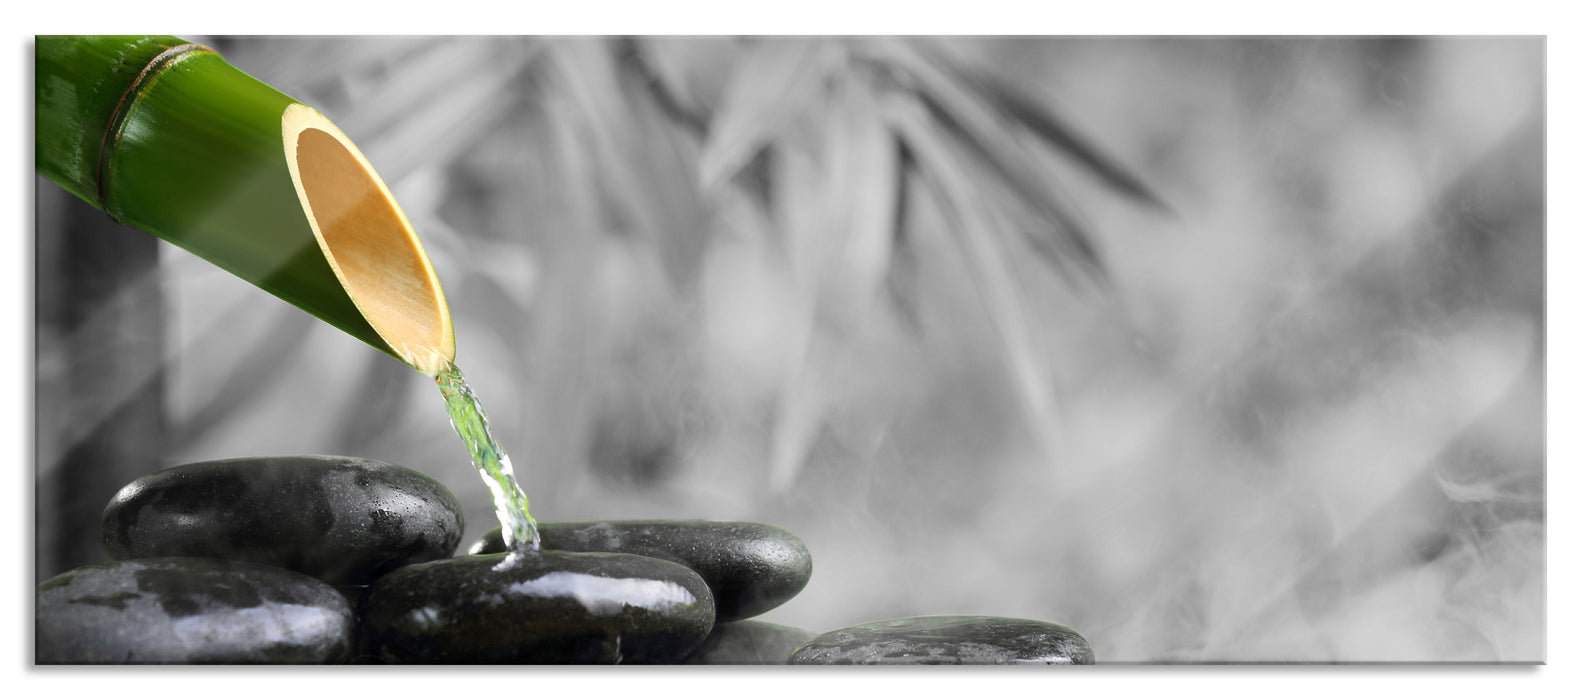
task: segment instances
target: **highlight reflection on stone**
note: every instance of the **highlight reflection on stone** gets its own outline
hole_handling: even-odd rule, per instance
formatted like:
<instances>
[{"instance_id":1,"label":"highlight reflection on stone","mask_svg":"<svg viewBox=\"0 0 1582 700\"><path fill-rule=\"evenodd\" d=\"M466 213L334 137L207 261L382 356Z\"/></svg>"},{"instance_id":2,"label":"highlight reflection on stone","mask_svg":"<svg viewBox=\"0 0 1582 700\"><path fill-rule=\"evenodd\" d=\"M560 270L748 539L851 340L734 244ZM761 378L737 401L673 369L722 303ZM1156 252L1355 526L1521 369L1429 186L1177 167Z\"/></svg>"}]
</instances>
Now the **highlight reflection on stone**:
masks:
<instances>
[{"instance_id":1,"label":"highlight reflection on stone","mask_svg":"<svg viewBox=\"0 0 1582 700\"><path fill-rule=\"evenodd\" d=\"M35 664L103 664L268 663L301 664L336 663L350 652L354 617L347 600L330 585L296 572L256 563L195 558L175 557L131 560L80 567L39 583L36 589Z\"/></svg>"},{"instance_id":2,"label":"highlight reflection on stone","mask_svg":"<svg viewBox=\"0 0 1582 700\"><path fill-rule=\"evenodd\" d=\"M723 623L760 615L790 600L805 587L812 574L812 556L799 537L781 528L759 523L694 520L617 520L609 521L541 522L537 527L545 549L580 552L619 552L663 559L683 564L698 572L714 593L717 620ZM506 551L499 528L491 530L467 550L472 554L496 553Z\"/></svg>"},{"instance_id":3,"label":"highlight reflection on stone","mask_svg":"<svg viewBox=\"0 0 1582 700\"><path fill-rule=\"evenodd\" d=\"M714 624L714 601L708 587L696 572L673 562L633 555L606 553L574 553L547 550L514 554L472 555L404 567L375 582L363 611L363 626L370 652L391 663L671 663L681 659L707 636Z\"/></svg>"}]
</instances>

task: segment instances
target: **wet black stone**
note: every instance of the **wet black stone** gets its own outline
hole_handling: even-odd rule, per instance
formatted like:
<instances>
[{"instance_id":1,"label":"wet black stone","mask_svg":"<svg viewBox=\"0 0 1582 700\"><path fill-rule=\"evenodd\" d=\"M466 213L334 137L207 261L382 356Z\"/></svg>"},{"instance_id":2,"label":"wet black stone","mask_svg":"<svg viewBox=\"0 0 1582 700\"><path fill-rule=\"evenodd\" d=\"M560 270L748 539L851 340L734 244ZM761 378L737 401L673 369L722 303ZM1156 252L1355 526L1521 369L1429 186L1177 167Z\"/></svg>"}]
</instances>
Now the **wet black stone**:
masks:
<instances>
[{"instance_id":1,"label":"wet black stone","mask_svg":"<svg viewBox=\"0 0 1582 700\"><path fill-rule=\"evenodd\" d=\"M815 636L814 632L793 627L753 620L718 624L705 640L680 663L691 665L785 665L792 651Z\"/></svg>"},{"instance_id":2,"label":"wet black stone","mask_svg":"<svg viewBox=\"0 0 1582 700\"><path fill-rule=\"evenodd\" d=\"M371 650L365 631L364 614L372 588L371 584L358 586L337 586L336 588L348 602L354 614L355 622L352 637L352 651L347 663L352 664L371 664L384 663Z\"/></svg>"},{"instance_id":3,"label":"wet black stone","mask_svg":"<svg viewBox=\"0 0 1582 700\"><path fill-rule=\"evenodd\" d=\"M280 568L247 562L194 558L151 558L80 567L40 583L36 588L35 664L246 664L257 663L302 664L338 663L346 658L352 646L353 613L345 598L329 585L308 576Z\"/></svg>"},{"instance_id":4,"label":"wet black stone","mask_svg":"<svg viewBox=\"0 0 1582 700\"><path fill-rule=\"evenodd\" d=\"M367 459L325 456L281 456L221 460L183 465L142 477L121 489L106 507L102 521L104 546L114 560L176 555L261 562L302 572L336 585L365 585L386 572L408 564L452 557L465 527L461 506L454 496L438 481L408 468Z\"/></svg>"},{"instance_id":5,"label":"wet black stone","mask_svg":"<svg viewBox=\"0 0 1582 700\"><path fill-rule=\"evenodd\" d=\"M789 663L798 665L821 664L1049 664L1053 665L1094 664L1094 656L1088 642L1074 630L1059 624L1025 619L987 616L928 616L875 621L821 634L800 647L791 655Z\"/></svg>"},{"instance_id":6,"label":"wet black stone","mask_svg":"<svg viewBox=\"0 0 1582 700\"><path fill-rule=\"evenodd\" d=\"M812 557L805 544L792 533L777 527L758 523L693 520L634 520L616 521L546 522L538 525L544 549L583 552L621 552L669 560L686 565L699 573L714 593L717 619L722 622L741 620L762 614L791 599L805 587L812 573ZM470 547L469 554L493 553L505 551L499 528L495 528Z\"/></svg>"},{"instance_id":7,"label":"wet black stone","mask_svg":"<svg viewBox=\"0 0 1582 700\"><path fill-rule=\"evenodd\" d=\"M672 562L629 554L544 551L519 555L472 555L404 567L376 581L364 609L364 631L370 651L389 663L543 663L547 664L674 663L698 646L714 625L713 595L695 571Z\"/></svg>"}]
</instances>

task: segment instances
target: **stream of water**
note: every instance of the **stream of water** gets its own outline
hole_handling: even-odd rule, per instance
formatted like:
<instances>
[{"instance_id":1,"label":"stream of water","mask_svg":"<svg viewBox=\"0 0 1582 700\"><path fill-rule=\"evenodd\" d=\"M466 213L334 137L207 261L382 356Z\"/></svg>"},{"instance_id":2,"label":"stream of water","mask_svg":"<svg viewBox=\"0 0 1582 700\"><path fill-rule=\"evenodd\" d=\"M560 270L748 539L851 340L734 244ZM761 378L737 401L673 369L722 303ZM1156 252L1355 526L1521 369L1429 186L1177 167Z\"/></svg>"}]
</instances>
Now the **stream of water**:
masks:
<instances>
[{"instance_id":1,"label":"stream of water","mask_svg":"<svg viewBox=\"0 0 1582 700\"><path fill-rule=\"evenodd\" d=\"M490 434L486 415L460 370L451 362L435 378L445 400L453 428L466 444L473 463L493 495L496 514L502 526L502 533L508 552L538 551L539 537L535 520L530 516L528 498L517 483L509 457Z\"/></svg>"}]
</instances>

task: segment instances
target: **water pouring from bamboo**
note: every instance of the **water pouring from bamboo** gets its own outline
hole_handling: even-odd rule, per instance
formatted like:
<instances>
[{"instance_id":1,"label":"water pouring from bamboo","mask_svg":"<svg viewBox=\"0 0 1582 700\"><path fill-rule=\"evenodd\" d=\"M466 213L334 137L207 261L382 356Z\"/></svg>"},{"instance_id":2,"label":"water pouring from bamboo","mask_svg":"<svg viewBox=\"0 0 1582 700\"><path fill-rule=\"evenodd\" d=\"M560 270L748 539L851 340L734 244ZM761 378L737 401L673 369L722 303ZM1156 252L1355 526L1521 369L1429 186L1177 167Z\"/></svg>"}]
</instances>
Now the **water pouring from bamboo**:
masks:
<instances>
[{"instance_id":1,"label":"water pouring from bamboo","mask_svg":"<svg viewBox=\"0 0 1582 700\"><path fill-rule=\"evenodd\" d=\"M321 113L232 66L213 49L169 36L38 36L35 44L35 161L37 171L121 223L140 228L193 253L436 379L456 427L492 493L509 543L518 548L537 549L537 531L508 459L489 434L485 416L454 364L455 342L450 314L438 278L412 226L377 173L351 140Z\"/></svg>"}]
</instances>

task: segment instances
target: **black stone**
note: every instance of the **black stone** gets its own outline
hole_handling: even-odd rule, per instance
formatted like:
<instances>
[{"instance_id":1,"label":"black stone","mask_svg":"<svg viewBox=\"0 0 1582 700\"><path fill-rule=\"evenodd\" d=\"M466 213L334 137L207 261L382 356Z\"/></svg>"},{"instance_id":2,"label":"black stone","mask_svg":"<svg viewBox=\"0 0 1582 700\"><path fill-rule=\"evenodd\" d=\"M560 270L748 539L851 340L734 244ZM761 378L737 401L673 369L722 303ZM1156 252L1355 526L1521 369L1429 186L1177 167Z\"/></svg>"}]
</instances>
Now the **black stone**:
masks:
<instances>
[{"instance_id":1,"label":"black stone","mask_svg":"<svg viewBox=\"0 0 1582 700\"><path fill-rule=\"evenodd\" d=\"M718 624L704 641L680 663L691 665L785 665L794 649L816 636L814 632L793 627L753 620Z\"/></svg>"},{"instance_id":2,"label":"black stone","mask_svg":"<svg viewBox=\"0 0 1582 700\"><path fill-rule=\"evenodd\" d=\"M693 520L634 520L622 521L547 522L538 524L543 549L582 552L621 552L669 560L686 565L699 573L712 589L719 622L741 620L762 614L791 599L805 587L812 573L812 558L805 544L793 534L781 528L758 523ZM473 554L504 552L500 530L496 527L468 549Z\"/></svg>"},{"instance_id":3,"label":"black stone","mask_svg":"<svg viewBox=\"0 0 1582 700\"><path fill-rule=\"evenodd\" d=\"M360 586L337 586L336 588L348 602L354 614L355 621L352 638L352 652L347 664L376 664L384 662L372 653L365 631L365 625L362 624L367 602L372 590L372 585L362 585Z\"/></svg>"},{"instance_id":4,"label":"black stone","mask_svg":"<svg viewBox=\"0 0 1582 700\"><path fill-rule=\"evenodd\" d=\"M325 456L281 456L221 460L183 465L142 477L118 491L103 512L103 542L113 560L177 555L261 562L302 572L335 585L367 585L382 574L408 564L453 556L465 525L460 503L440 482L412 469L367 459Z\"/></svg>"},{"instance_id":5,"label":"black stone","mask_svg":"<svg viewBox=\"0 0 1582 700\"><path fill-rule=\"evenodd\" d=\"M1087 665L1095 663L1093 653L1087 641L1071 628L1053 623L1017 618L982 616L928 616L875 621L821 634L797 649L790 657L789 664L1032 664Z\"/></svg>"},{"instance_id":6,"label":"black stone","mask_svg":"<svg viewBox=\"0 0 1582 700\"><path fill-rule=\"evenodd\" d=\"M237 561L191 558L151 558L80 567L44 581L36 586L35 655L36 664L245 664L258 663L303 664L337 663L345 659L352 647L353 613L346 599L331 586L306 575L271 566Z\"/></svg>"},{"instance_id":7,"label":"black stone","mask_svg":"<svg viewBox=\"0 0 1582 700\"><path fill-rule=\"evenodd\" d=\"M404 567L376 581L362 613L369 650L390 663L561 663L566 664L675 663L706 638L714 623L714 603L708 587L695 571L672 562L627 554L542 551L519 554L472 555Z\"/></svg>"}]
</instances>

